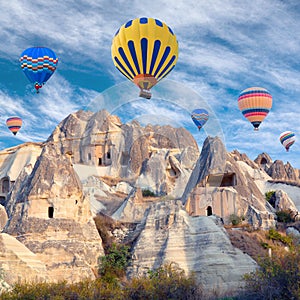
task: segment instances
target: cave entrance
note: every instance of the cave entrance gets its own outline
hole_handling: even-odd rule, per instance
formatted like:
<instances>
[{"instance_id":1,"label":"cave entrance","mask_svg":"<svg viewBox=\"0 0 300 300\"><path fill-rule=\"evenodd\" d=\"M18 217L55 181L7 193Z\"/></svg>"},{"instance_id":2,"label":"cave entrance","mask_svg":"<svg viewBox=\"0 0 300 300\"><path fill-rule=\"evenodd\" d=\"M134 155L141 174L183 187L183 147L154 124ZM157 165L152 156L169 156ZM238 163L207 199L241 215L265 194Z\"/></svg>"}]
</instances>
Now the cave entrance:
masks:
<instances>
[{"instance_id":1,"label":"cave entrance","mask_svg":"<svg viewBox=\"0 0 300 300\"><path fill-rule=\"evenodd\" d=\"M208 206L206 210L207 216L211 216L212 214L212 207L210 206Z\"/></svg>"},{"instance_id":2,"label":"cave entrance","mask_svg":"<svg viewBox=\"0 0 300 300\"><path fill-rule=\"evenodd\" d=\"M48 207L48 216L49 218L53 218L54 216L54 207Z\"/></svg>"}]
</instances>

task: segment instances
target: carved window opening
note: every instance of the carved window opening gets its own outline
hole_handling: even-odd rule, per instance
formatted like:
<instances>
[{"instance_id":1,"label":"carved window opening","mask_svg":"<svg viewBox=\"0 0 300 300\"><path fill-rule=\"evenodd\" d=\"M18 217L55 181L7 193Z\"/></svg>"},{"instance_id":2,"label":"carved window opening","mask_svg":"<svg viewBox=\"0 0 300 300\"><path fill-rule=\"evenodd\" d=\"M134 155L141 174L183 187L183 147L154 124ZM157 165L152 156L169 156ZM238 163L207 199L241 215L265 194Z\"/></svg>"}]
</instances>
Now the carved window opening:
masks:
<instances>
[{"instance_id":1,"label":"carved window opening","mask_svg":"<svg viewBox=\"0 0 300 300\"><path fill-rule=\"evenodd\" d=\"M109 152L107 152L107 159L111 159L111 153Z\"/></svg>"},{"instance_id":2,"label":"carved window opening","mask_svg":"<svg viewBox=\"0 0 300 300\"><path fill-rule=\"evenodd\" d=\"M212 214L212 207L210 206L208 206L206 210L207 216L211 216Z\"/></svg>"},{"instance_id":3,"label":"carved window opening","mask_svg":"<svg viewBox=\"0 0 300 300\"><path fill-rule=\"evenodd\" d=\"M54 207L48 207L48 216L49 218L53 218L54 216Z\"/></svg>"},{"instance_id":4,"label":"carved window opening","mask_svg":"<svg viewBox=\"0 0 300 300\"><path fill-rule=\"evenodd\" d=\"M4 206L5 206L5 204L6 198L2 196L0 198L0 204Z\"/></svg>"},{"instance_id":5,"label":"carved window opening","mask_svg":"<svg viewBox=\"0 0 300 300\"><path fill-rule=\"evenodd\" d=\"M77 205L78 201L79 200L75 200L75 205Z\"/></svg>"},{"instance_id":6,"label":"carved window opening","mask_svg":"<svg viewBox=\"0 0 300 300\"><path fill-rule=\"evenodd\" d=\"M102 164L102 158L100 158L102 157L98 158L98 166L101 166Z\"/></svg>"},{"instance_id":7,"label":"carved window opening","mask_svg":"<svg viewBox=\"0 0 300 300\"><path fill-rule=\"evenodd\" d=\"M88 160L91 160L91 153L88 153Z\"/></svg>"},{"instance_id":8,"label":"carved window opening","mask_svg":"<svg viewBox=\"0 0 300 300\"><path fill-rule=\"evenodd\" d=\"M2 181L2 193L8 193L9 191L9 189L10 183L8 178L4 178Z\"/></svg>"},{"instance_id":9,"label":"carved window opening","mask_svg":"<svg viewBox=\"0 0 300 300\"><path fill-rule=\"evenodd\" d=\"M223 175L222 181L220 186L222 187L231 186L235 186L236 184L236 175L235 173L231 173L227 174L227 173Z\"/></svg>"}]
</instances>

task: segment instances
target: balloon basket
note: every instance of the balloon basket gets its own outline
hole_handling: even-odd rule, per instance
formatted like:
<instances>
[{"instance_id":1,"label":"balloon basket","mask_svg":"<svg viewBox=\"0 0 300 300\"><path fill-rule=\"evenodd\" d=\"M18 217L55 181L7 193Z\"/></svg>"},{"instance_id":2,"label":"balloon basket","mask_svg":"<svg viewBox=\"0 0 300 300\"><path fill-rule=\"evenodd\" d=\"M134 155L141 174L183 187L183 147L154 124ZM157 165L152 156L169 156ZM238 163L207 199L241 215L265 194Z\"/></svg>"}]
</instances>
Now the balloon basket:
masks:
<instances>
[{"instance_id":1,"label":"balloon basket","mask_svg":"<svg viewBox=\"0 0 300 300\"><path fill-rule=\"evenodd\" d=\"M139 96L147 99L150 99L152 95L150 92L151 91L145 90L141 90Z\"/></svg>"}]
</instances>

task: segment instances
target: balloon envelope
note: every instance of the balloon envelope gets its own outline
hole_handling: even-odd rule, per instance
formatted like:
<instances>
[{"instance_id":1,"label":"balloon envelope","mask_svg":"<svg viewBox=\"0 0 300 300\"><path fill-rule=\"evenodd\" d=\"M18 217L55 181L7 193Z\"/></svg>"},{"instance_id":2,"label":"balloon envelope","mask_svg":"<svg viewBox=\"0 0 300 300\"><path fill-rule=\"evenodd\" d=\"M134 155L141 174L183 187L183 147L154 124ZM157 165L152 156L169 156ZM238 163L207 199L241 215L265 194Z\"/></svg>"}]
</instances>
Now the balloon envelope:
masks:
<instances>
[{"instance_id":1,"label":"balloon envelope","mask_svg":"<svg viewBox=\"0 0 300 300\"><path fill-rule=\"evenodd\" d=\"M178 43L172 30L163 22L156 19L143 17L129 21L120 27L113 39L111 49L112 59L117 69L126 77L137 85L141 89L140 96L146 98L151 98L150 89L162 79L169 74L176 64L178 57Z\"/></svg>"},{"instance_id":2,"label":"balloon envelope","mask_svg":"<svg viewBox=\"0 0 300 300\"><path fill-rule=\"evenodd\" d=\"M201 127L202 128L209 118L209 115L207 110L203 109L196 109L192 111L191 117L193 121L200 131Z\"/></svg>"},{"instance_id":3,"label":"balloon envelope","mask_svg":"<svg viewBox=\"0 0 300 300\"><path fill-rule=\"evenodd\" d=\"M58 59L55 54L51 49L44 47L32 47L23 51L20 57L20 61L21 67L26 76L32 84L33 83L37 91L39 90L53 74L56 69L58 63Z\"/></svg>"},{"instance_id":4,"label":"balloon envelope","mask_svg":"<svg viewBox=\"0 0 300 300\"><path fill-rule=\"evenodd\" d=\"M286 151L289 151L289 148L294 144L295 140L296 140L295 135L292 131L286 131L282 133L281 133L279 138L282 145L285 147Z\"/></svg>"},{"instance_id":5,"label":"balloon envelope","mask_svg":"<svg viewBox=\"0 0 300 300\"><path fill-rule=\"evenodd\" d=\"M243 115L251 122L255 130L258 130L258 128L269 112L272 106L272 97L270 93L264 88L258 87L252 87L244 90L240 93L238 100L238 106Z\"/></svg>"},{"instance_id":6,"label":"balloon envelope","mask_svg":"<svg viewBox=\"0 0 300 300\"><path fill-rule=\"evenodd\" d=\"M6 120L6 124L9 130L15 135L17 134L17 133L20 129L22 125L22 119L18 117L10 117Z\"/></svg>"}]
</instances>

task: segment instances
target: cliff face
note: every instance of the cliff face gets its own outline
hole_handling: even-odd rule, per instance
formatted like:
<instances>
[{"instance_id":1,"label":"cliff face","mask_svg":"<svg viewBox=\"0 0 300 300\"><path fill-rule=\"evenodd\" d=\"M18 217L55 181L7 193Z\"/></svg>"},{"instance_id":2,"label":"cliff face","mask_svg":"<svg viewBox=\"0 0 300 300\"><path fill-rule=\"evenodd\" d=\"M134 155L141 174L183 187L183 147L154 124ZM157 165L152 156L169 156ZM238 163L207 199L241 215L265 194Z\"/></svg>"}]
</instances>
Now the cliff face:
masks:
<instances>
[{"instance_id":1,"label":"cliff face","mask_svg":"<svg viewBox=\"0 0 300 300\"><path fill-rule=\"evenodd\" d=\"M111 176L129 181L134 185L150 190L159 195L169 194L175 197L180 197L190 174L192 166L199 156L198 147L192 135L186 130L182 128L173 128L169 126L153 126L141 127L137 121L127 124L122 124L119 118L111 115L104 110L93 114L89 112L80 111L71 115L59 124L48 140L59 145L62 154L68 154L74 167L81 165L90 166L90 175L101 176ZM78 174L82 179L83 174Z\"/></svg>"},{"instance_id":2,"label":"cliff face","mask_svg":"<svg viewBox=\"0 0 300 300\"><path fill-rule=\"evenodd\" d=\"M144 227L139 236L133 250L133 263L128 272L129 276L145 275L149 269L154 269L164 264L175 263L188 274L194 272L199 282L205 287L205 291L209 293L216 291L226 292L239 289L241 284L242 274L253 271L256 267L256 263L247 255L232 246L226 232L215 217L192 217L188 215L180 201L167 201L160 203L152 204L143 222L142 223Z\"/></svg>"}]
</instances>

